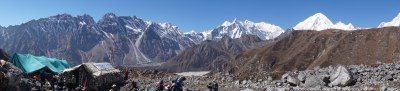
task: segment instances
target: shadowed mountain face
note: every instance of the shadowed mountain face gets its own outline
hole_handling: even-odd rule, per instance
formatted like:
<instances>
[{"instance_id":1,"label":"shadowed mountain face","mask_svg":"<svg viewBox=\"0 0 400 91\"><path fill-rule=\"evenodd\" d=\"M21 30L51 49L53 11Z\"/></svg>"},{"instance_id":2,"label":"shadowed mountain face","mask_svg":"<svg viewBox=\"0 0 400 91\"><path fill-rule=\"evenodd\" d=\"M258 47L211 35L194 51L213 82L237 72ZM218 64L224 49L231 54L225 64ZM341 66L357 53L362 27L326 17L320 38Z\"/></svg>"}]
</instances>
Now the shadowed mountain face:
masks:
<instances>
[{"instance_id":1,"label":"shadowed mountain face","mask_svg":"<svg viewBox=\"0 0 400 91\"><path fill-rule=\"evenodd\" d=\"M90 16L86 15L75 17L65 14L50 17L37 20L33 20L23 24L15 26L11 26L3 30L2 31L1 39L2 43L0 46L5 50L10 53L31 53L37 55L47 55L47 56L73 60L75 61L69 61L73 64L77 63L77 59L81 59L80 52L89 50L96 45L103 39L101 33L99 32L100 28L96 26L96 24ZM80 22L85 22L85 25L80 24Z\"/></svg>"},{"instance_id":2,"label":"shadowed mountain face","mask_svg":"<svg viewBox=\"0 0 400 91\"><path fill-rule=\"evenodd\" d=\"M4 28L0 26L0 47L10 54L17 53L28 53L39 56L45 56L68 60L70 64L75 65L85 62L112 62L118 65L135 65L156 63L165 61L176 55L185 48L193 46L195 43L188 40L184 40L186 37L180 32L178 28L166 23L160 23L146 22L134 16L117 16L111 13L108 13L101 18L98 22L95 22L91 16L87 15L74 17L67 14L63 14L40 19L27 22L20 25L12 26Z\"/></svg>"},{"instance_id":3,"label":"shadowed mountain face","mask_svg":"<svg viewBox=\"0 0 400 91\"><path fill-rule=\"evenodd\" d=\"M200 71L215 70L217 69L230 60L232 60L236 55L249 49L261 46L261 45L266 42L262 40L258 37L254 35L245 35L240 38L234 39L228 37L224 37L220 40L218 41L214 41L208 40L201 43L193 47L187 49L178 55L172 58L166 63L161 66L161 69L173 72L192 71Z\"/></svg>"},{"instance_id":4,"label":"shadowed mountain face","mask_svg":"<svg viewBox=\"0 0 400 91\"><path fill-rule=\"evenodd\" d=\"M382 28L368 29L353 31L330 30L318 31L293 31L274 43L269 44L262 47L247 51L239 55L233 60L223 67L224 71L233 73L241 78L261 77L263 72L276 72L294 70L300 70L311 69L315 67L325 67L338 64L348 65L359 64L374 65L378 63L389 63L400 60L400 27L388 27L386 28Z\"/></svg>"}]
</instances>

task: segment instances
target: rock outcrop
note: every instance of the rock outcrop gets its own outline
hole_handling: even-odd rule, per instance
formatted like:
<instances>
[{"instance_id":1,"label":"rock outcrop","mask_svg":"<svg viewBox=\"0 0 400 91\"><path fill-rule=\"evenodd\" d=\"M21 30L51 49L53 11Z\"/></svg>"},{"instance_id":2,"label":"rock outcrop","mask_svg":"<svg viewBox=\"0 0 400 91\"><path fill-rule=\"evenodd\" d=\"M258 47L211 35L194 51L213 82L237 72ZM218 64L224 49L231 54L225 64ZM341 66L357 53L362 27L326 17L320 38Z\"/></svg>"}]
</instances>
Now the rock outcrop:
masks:
<instances>
[{"instance_id":1,"label":"rock outcrop","mask_svg":"<svg viewBox=\"0 0 400 91\"><path fill-rule=\"evenodd\" d=\"M341 66L341 65L337 67L334 73L331 74L330 79L331 83L329 83L329 86L346 86L348 85L353 81L351 73L345 66Z\"/></svg>"}]
</instances>

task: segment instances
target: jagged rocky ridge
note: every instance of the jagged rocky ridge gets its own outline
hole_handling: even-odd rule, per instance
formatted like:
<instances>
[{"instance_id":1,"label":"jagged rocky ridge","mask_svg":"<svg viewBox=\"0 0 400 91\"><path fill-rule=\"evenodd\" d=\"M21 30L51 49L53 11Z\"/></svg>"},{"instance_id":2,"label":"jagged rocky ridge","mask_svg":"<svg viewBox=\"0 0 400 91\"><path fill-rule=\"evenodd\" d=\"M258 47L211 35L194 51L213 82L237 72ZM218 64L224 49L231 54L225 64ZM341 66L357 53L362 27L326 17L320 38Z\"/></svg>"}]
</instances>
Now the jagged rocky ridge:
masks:
<instances>
[{"instance_id":1,"label":"jagged rocky ridge","mask_svg":"<svg viewBox=\"0 0 400 91\"><path fill-rule=\"evenodd\" d=\"M30 53L36 55L44 55L46 56L69 60L70 64L75 65L84 62L111 62L117 65L125 65L148 64L156 62L163 62L176 55L182 50L195 44L193 41L188 41L185 36L181 33L177 27L167 23L161 23L147 22L134 16L117 16L111 13L108 13L101 18L98 22L95 22L91 16L87 15L74 17L68 14L62 14L30 21L22 24L0 29L1 36L0 41L1 42L0 47L4 49L10 54L17 53Z\"/></svg>"},{"instance_id":2,"label":"jagged rocky ridge","mask_svg":"<svg viewBox=\"0 0 400 91\"><path fill-rule=\"evenodd\" d=\"M193 46L205 40L209 40L201 33L182 33L179 28L168 23L157 23L143 20L135 16L118 16L112 13L106 13L98 22L94 21L92 17L88 15L77 16L75 17L68 14L61 14L36 20L32 20L23 24L6 27L0 27L0 47L10 54L17 53L28 53L41 56L45 56L69 60L71 65L76 65L85 62L111 62L116 65L143 66L150 66L159 65L164 62L175 56L185 49ZM255 27L268 27L266 23L254 23L247 21L250 25L250 22L254 28L250 29L246 29L246 31L262 31ZM274 38L274 36L267 34L269 33L251 32L253 33L245 33L264 37ZM220 39L218 38L210 38L210 40L217 41ZM224 32L233 31L229 29L224 29ZM281 29L276 26L268 25L274 28Z\"/></svg>"},{"instance_id":3,"label":"jagged rocky ridge","mask_svg":"<svg viewBox=\"0 0 400 91\"><path fill-rule=\"evenodd\" d=\"M277 37L281 34L285 32L283 29L278 26L271 24L263 22L256 23L248 20L242 21L235 19L231 22L227 21L226 20L223 24L216 28L211 30L209 30L202 32L194 32L192 31L185 34L191 36L190 38L195 38L191 40L195 40L199 39L206 40L218 40L226 36L230 37L231 38L239 38L243 35L255 35L259 37L260 39L264 40L268 40L273 39Z\"/></svg>"}]
</instances>

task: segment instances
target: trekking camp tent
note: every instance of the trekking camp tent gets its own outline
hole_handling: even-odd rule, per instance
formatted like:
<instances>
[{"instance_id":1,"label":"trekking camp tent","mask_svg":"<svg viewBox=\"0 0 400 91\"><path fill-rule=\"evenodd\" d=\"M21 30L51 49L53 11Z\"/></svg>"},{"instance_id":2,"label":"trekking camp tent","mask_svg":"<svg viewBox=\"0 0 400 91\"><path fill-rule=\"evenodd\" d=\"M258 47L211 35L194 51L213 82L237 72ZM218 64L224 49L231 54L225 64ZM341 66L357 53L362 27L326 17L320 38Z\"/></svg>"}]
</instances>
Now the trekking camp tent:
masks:
<instances>
[{"instance_id":1,"label":"trekking camp tent","mask_svg":"<svg viewBox=\"0 0 400 91\"><path fill-rule=\"evenodd\" d=\"M42 56L34 56L30 54L14 54L10 60L8 61L11 63L21 69L24 73L29 74L31 74L39 71L42 70L42 69L51 71L54 74L58 74L65 69L69 68L70 67L66 60L62 60L53 58L50 58Z\"/></svg>"},{"instance_id":2,"label":"trekking camp tent","mask_svg":"<svg viewBox=\"0 0 400 91\"><path fill-rule=\"evenodd\" d=\"M87 86L89 90L95 90L95 91L107 89L107 88L111 87L112 84L116 84L124 80L123 79L123 78L120 70L115 68L109 63L84 63L77 66L67 69L66 69L59 74L62 77L68 78L74 75L78 80L79 85L86 86Z\"/></svg>"}]
</instances>

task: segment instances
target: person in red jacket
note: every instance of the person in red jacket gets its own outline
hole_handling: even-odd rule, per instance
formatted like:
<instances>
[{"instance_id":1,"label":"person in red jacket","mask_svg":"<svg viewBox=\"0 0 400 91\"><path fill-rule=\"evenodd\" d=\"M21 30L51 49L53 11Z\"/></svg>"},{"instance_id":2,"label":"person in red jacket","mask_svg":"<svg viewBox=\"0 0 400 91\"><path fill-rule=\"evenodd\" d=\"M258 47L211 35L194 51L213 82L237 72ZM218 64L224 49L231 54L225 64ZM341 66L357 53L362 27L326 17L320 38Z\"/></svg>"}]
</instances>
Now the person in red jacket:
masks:
<instances>
[{"instance_id":1,"label":"person in red jacket","mask_svg":"<svg viewBox=\"0 0 400 91\"><path fill-rule=\"evenodd\" d=\"M124 69L124 80L127 80L128 79L129 71L127 67Z\"/></svg>"},{"instance_id":2,"label":"person in red jacket","mask_svg":"<svg viewBox=\"0 0 400 91\"><path fill-rule=\"evenodd\" d=\"M33 75L33 79L36 81L40 81L40 79L36 74L34 77Z\"/></svg>"}]
</instances>

